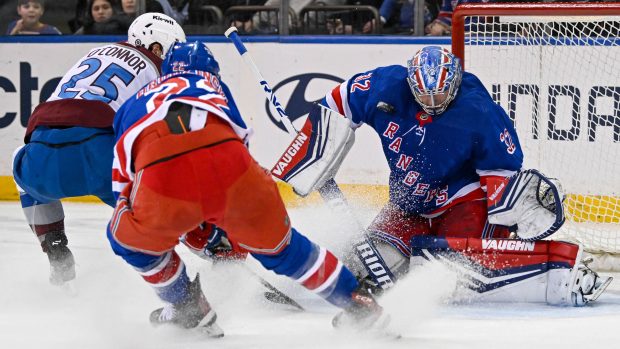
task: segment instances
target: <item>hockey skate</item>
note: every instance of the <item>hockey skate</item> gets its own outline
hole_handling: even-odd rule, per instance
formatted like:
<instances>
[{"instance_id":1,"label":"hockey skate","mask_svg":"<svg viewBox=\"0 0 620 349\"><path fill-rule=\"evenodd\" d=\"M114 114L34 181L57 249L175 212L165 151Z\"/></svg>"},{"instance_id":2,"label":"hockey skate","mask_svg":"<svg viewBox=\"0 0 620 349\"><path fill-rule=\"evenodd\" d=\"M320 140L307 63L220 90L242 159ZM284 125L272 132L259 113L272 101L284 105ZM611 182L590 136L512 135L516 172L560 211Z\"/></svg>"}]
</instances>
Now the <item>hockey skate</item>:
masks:
<instances>
[{"instance_id":1,"label":"hockey skate","mask_svg":"<svg viewBox=\"0 0 620 349\"><path fill-rule=\"evenodd\" d=\"M361 286L352 294L352 304L334 317L331 324L338 329L349 329L361 331L367 331L380 333L384 335L388 335L397 338L401 336L389 332L388 327L391 321L391 317L383 311L384 310L365 287Z\"/></svg>"},{"instance_id":2,"label":"hockey skate","mask_svg":"<svg viewBox=\"0 0 620 349\"><path fill-rule=\"evenodd\" d=\"M582 306L597 300L613 280L613 277L602 277L587 266L593 261L592 257L588 257L581 262L578 267L572 289L571 298L572 303L576 306Z\"/></svg>"},{"instance_id":3,"label":"hockey skate","mask_svg":"<svg viewBox=\"0 0 620 349\"><path fill-rule=\"evenodd\" d=\"M192 283L189 284L188 296L186 300L178 304L169 304L152 312L150 316L150 322L154 325L172 324L185 329L196 329L206 334L210 337L217 338L225 336L222 330L216 323L217 315L206 299L202 291L198 274Z\"/></svg>"},{"instance_id":4,"label":"hockey skate","mask_svg":"<svg viewBox=\"0 0 620 349\"><path fill-rule=\"evenodd\" d=\"M66 235L60 231L46 233L42 246L48 257L50 265L50 275L49 279L51 284L59 286L64 285L75 279L76 275L75 270L75 264L73 254L67 246L68 242Z\"/></svg>"}]
</instances>

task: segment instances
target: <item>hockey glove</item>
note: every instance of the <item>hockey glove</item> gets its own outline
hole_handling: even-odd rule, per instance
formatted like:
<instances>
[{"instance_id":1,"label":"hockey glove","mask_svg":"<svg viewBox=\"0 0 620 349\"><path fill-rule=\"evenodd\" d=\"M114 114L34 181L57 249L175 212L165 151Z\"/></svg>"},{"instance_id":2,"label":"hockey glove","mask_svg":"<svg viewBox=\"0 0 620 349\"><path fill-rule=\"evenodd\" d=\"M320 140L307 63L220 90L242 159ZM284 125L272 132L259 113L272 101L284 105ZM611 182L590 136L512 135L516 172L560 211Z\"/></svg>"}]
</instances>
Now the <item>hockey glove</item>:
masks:
<instances>
[{"instance_id":1,"label":"hockey glove","mask_svg":"<svg viewBox=\"0 0 620 349\"><path fill-rule=\"evenodd\" d=\"M185 244L193 253L202 258L210 260L214 262L231 261L238 261L243 260L247 257L247 252L234 247L228 238L226 232L222 229L210 223L202 223L199 227L185 234L181 238L181 242Z\"/></svg>"},{"instance_id":2,"label":"hockey glove","mask_svg":"<svg viewBox=\"0 0 620 349\"><path fill-rule=\"evenodd\" d=\"M563 209L564 193L558 179L548 178L537 170L529 169L518 173L508 178L487 180L488 206L488 223L514 227L519 238L525 241L532 241L544 239L554 233L563 225L565 218Z\"/></svg>"}]
</instances>

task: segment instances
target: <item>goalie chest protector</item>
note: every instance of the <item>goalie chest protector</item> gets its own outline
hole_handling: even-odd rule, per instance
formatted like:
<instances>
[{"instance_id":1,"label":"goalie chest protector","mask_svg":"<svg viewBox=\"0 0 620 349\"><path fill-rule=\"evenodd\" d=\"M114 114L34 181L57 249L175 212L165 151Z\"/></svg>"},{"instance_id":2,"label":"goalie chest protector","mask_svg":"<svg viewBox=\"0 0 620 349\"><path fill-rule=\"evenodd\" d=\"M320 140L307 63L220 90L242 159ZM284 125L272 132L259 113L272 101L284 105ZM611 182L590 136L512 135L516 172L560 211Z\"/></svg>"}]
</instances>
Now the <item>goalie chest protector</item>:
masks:
<instances>
[{"instance_id":1,"label":"goalie chest protector","mask_svg":"<svg viewBox=\"0 0 620 349\"><path fill-rule=\"evenodd\" d=\"M517 171L522 167L523 155L512 122L502 108L494 103L490 95L476 76L465 72L457 96L445 112L436 116L427 115L415 100L406 80L407 72L404 66L394 65L355 75L337 87L323 99L322 104L340 112L357 125L364 123L372 127L379 135L385 156L390 168L390 200L407 213L432 215L441 212L456 200L484 198L486 194L481 190L479 174L506 171Z\"/></svg>"}]
</instances>

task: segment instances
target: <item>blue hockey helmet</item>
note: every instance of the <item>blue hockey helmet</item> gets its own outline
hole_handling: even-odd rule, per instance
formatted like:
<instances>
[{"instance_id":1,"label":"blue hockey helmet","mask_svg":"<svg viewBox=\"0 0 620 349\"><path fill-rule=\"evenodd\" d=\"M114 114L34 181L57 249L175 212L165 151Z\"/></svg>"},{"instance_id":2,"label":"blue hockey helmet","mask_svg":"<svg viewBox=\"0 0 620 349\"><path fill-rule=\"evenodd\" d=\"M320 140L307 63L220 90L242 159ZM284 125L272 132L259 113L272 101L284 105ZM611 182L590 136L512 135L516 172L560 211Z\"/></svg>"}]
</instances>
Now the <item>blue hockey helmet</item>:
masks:
<instances>
[{"instance_id":1,"label":"blue hockey helmet","mask_svg":"<svg viewBox=\"0 0 620 349\"><path fill-rule=\"evenodd\" d=\"M429 46L422 49L415 54L412 59L407 62L407 67L408 73L407 80L415 99L428 114L435 115L443 113L456 95L462 79L462 71L460 60L447 50L437 46Z\"/></svg>"},{"instance_id":2,"label":"blue hockey helmet","mask_svg":"<svg viewBox=\"0 0 620 349\"><path fill-rule=\"evenodd\" d=\"M198 41L184 43L182 42L175 42L168 51L162 64L162 74L168 74L182 71L195 70L202 71L211 73L219 77L219 65L209 48L203 43Z\"/></svg>"}]
</instances>

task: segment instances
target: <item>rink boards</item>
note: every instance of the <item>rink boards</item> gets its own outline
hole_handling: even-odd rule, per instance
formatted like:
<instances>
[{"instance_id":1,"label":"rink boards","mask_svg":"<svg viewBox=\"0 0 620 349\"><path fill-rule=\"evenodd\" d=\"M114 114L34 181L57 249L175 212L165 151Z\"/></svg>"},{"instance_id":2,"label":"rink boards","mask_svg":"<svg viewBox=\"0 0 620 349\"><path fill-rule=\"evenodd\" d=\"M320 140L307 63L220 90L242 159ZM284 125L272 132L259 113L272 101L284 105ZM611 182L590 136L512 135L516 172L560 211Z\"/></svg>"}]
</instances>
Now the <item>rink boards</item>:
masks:
<instances>
[{"instance_id":1,"label":"rink boards","mask_svg":"<svg viewBox=\"0 0 620 349\"><path fill-rule=\"evenodd\" d=\"M351 75L385 65L398 64L404 65L407 59L422 47L431 44L450 48L450 39L407 38L295 37L247 37L247 45L257 64L297 126L301 125L311 103L322 98L326 92ZM11 176L11 153L21 144L28 116L37 104L51 94L59 79L70 66L91 48L123 38L99 37L14 38L4 37L0 44L0 117L0 199L17 198ZM220 63L222 79L230 86L243 116L255 132L251 145L251 152L264 167L271 167L292 138L273 121L273 113L253 75L243 63L233 46L222 37L201 37L209 46ZM383 202L387 196L385 188L388 177L388 169L376 134L368 126L356 130L356 143L344 163L336 179L348 191L369 197L372 202ZM577 158L604 156L614 160L620 158L620 145L614 139L614 127L601 127L600 135L588 140L588 131L584 129L577 140L555 140L545 146L561 149L566 148ZM543 158L531 149L525 166L541 168L536 159ZM564 128L571 124L574 114L568 113L567 119L557 115L555 121L558 127ZM531 100L517 99L516 111L529 109ZM540 136L546 137L546 116L542 114ZM599 192L591 192L589 186L578 194L605 195L603 187ZM294 194L282 185L286 200L293 200ZM609 114L617 113L620 122L617 104L612 102ZM527 133L520 141L526 146L532 137ZM490 76L485 82L490 89L496 82ZM592 154L592 149L606 149L606 154ZM566 168L544 168L549 172L566 171ZM578 164L572 164L570 171L581 172ZM575 86L583 89L586 97L591 86ZM587 116L584 111L582 126L587 127ZM614 187L610 193L616 197L620 189ZM620 180L612 180L612 186L620 186ZM509 103L505 96L501 96L502 105ZM548 97L541 93L541 100ZM583 171L592 171L586 166Z\"/></svg>"},{"instance_id":2,"label":"rink boards","mask_svg":"<svg viewBox=\"0 0 620 349\"><path fill-rule=\"evenodd\" d=\"M394 39L372 38L322 38L318 37L298 39L288 38L284 41L267 37L251 37L246 44L257 64L298 127L303 124L305 113L313 102L319 100L332 88L353 74L383 65L402 64L420 48L428 44L438 44L449 48L449 39L429 40L408 38ZM0 199L17 198L11 176L11 153L23 143L23 136L29 115L36 105L52 93L60 77L82 56L90 49L115 40L103 37L94 37L92 42L71 42L72 38L84 41L85 37L58 37L45 40L38 38L22 40L35 42L5 42L15 38L5 38L0 43L0 96L0 166ZM287 146L292 138L277 126L270 115L273 111L266 102L259 85L234 48L224 37L200 37L209 45L220 65L222 78L232 90L240 110L246 121L255 131L251 144L251 152L264 167L271 167ZM388 169L382 153L378 138L370 128L364 127L356 132L356 144L344 164L337 178L347 188L351 185L364 184L364 190L375 190L381 202L387 197L383 186L387 183ZM282 186L287 198L294 199L294 194Z\"/></svg>"}]
</instances>

